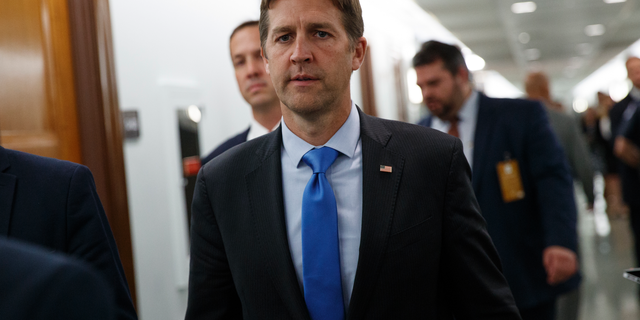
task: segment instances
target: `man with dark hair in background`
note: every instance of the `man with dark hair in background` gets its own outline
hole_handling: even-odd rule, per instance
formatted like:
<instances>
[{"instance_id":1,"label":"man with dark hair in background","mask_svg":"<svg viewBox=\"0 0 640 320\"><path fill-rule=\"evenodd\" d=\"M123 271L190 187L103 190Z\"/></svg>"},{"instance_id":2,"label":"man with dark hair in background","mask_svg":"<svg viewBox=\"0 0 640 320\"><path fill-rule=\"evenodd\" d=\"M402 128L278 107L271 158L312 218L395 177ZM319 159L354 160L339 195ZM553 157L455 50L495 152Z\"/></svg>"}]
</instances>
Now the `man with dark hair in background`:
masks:
<instances>
[{"instance_id":1,"label":"man with dark hair in background","mask_svg":"<svg viewBox=\"0 0 640 320\"><path fill-rule=\"evenodd\" d=\"M419 122L424 126L434 128L460 138L464 147L464 153L471 164L473 187L489 231L504 265L504 271L523 319L554 319L555 301L558 295L576 288L579 284L577 257L576 209L573 197L573 182L562 150L551 129L543 107L537 102L509 99L492 99L474 90L464 59L458 47L434 41L424 43L412 61L417 74L417 84L422 88L423 98L432 115Z\"/></svg>"},{"instance_id":2,"label":"man with dark hair in background","mask_svg":"<svg viewBox=\"0 0 640 320\"><path fill-rule=\"evenodd\" d=\"M629 126L629 122L633 117L640 105L640 58L636 57L629 57L626 62L626 66L628 73L628 78L632 81L633 87L628 95L622 100L613 106L609 113L609 116L611 121L612 145L615 155L619 158L618 171L622 186L623 199L629 208L629 213L631 228L634 234L635 246L635 251L637 266L640 266L640 178L637 171L637 166L640 161L640 153L637 146L634 141L625 136L625 132Z\"/></svg>"},{"instance_id":3,"label":"man with dark hair in background","mask_svg":"<svg viewBox=\"0 0 640 320\"><path fill-rule=\"evenodd\" d=\"M270 78L266 72L260 53L260 37L258 27L259 21L247 21L235 28L230 37L230 53L239 89L243 97L252 108L252 119L249 128L221 144L201 161L203 165L227 150L239 144L261 136L270 132L278 126L281 118L280 102L275 92Z\"/></svg>"},{"instance_id":4,"label":"man with dark hair in background","mask_svg":"<svg viewBox=\"0 0 640 320\"><path fill-rule=\"evenodd\" d=\"M499 259L487 233L472 190L468 167L459 141L436 131L405 123L383 120L366 115L350 100L350 75L362 65L367 45L359 0L262 0L260 30L263 57L281 103L283 121L277 130L232 149L206 164L200 171L193 203L191 257L187 319L453 319L520 319L507 283L500 271Z\"/></svg>"}]
</instances>

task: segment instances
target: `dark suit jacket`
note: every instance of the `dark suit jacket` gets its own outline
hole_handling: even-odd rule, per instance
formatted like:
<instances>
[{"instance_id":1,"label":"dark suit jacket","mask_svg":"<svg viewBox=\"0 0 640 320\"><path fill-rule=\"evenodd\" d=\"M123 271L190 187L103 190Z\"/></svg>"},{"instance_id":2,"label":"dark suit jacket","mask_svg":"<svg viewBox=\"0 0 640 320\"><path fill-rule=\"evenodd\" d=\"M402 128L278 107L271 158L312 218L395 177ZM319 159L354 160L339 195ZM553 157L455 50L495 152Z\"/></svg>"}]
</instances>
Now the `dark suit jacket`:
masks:
<instances>
[{"instance_id":1,"label":"dark suit jacket","mask_svg":"<svg viewBox=\"0 0 640 320\"><path fill-rule=\"evenodd\" d=\"M113 235L96 191L92 175L88 168L74 163L41 157L0 147L0 235L45 247L52 251L70 255L88 263L98 271L111 286L116 298L117 312L117 319L137 319Z\"/></svg>"},{"instance_id":2,"label":"dark suit jacket","mask_svg":"<svg viewBox=\"0 0 640 320\"><path fill-rule=\"evenodd\" d=\"M559 294L577 287L580 280L579 274L559 286L553 287L547 284L545 271L542 262L542 250L548 246L557 245L577 251L576 212L573 189L573 181L563 151L551 129L543 106L537 102L515 99L493 99L480 94L474 146L473 165L473 187L491 236L503 262L504 272L519 308L528 308L553 299ZM525 195L524 199L509 203L503 202L496 165L504 160L507 153L519 163ZM431 118L426 118L419 124L429 126Z\"/></svg>"},{"instance_id":3,"label":"dark suit jacket","mask_svg":"<svg viewBox=\"0 0 640 320\"><path fill-rule=\"evenodd\" d=\"M248 134L250 129L250 127L238 135L237 135L229 139L220 145L215 149L208 155L201 160L201 164L203 165L210 161L214 158L231 148L242 143L247 141Z\"/></svg>"},{"instance_id":4,"label":"dark suit jacket","mask_svg":"<svg viewBox=\"0 0 640 320\"><path fill-rule=\"evenodd\" d=\"M520 319L511 294L501 271L499 259L487 232L472 190L469 167L463 155L460 141L444 134L414 125L372 118L360 112L363 172L363 204L361 241L356 277L346 319L450 319L453 313L457 319ZM296 276L288 245L284 212L281 167L282 132L279 127L276 131L238 146L209 162L200 171L193 203L191 261L187 319L310 319ZM380 172L380 165L392 166L392 173Z\"/></svg>"},{"instance_id":5,"label":"dark suit jacket","mask_svg":"<svg viewBox=\"0 0 640 320\"><path fill-rule=\"evenodd\" d=\"M618 171L621 181L624 201L631 206L632 211L640 210L640 183L640 179L637 174L637 169L633 168L618 159L617 164ZM628 106L633 100L630 94L629 95L613 106L609 113L611 124L612 139L609 147L613 149L615 138L617 136L624 133L623 130L626 126L626 122L623 115Z\"/></svg>"},{"instance_id":6,"label":"dark suit jacket","mask_svg":"<svg viewBox=\"0 0 640 320\"><path fill-rule=\"evenodd\" d=\"M115 320L114 303L112 293L104 279L97 273L82 263L60 255L50 253L40 248L22 243L8 240L2 237L0 243L0 319L19 320Z\"/></svg>"}]
</instances>

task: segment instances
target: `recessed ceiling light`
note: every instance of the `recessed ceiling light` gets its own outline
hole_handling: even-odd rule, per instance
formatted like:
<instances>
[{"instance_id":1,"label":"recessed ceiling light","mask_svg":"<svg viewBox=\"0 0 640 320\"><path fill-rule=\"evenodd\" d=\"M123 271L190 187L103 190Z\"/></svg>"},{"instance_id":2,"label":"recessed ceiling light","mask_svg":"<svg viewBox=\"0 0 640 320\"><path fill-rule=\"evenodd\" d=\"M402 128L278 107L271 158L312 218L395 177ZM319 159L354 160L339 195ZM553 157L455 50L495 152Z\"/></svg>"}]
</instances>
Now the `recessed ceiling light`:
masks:
<instances>
[{"instance_id":1,"label":"recessed ceiling light","mask_svg":"<svg viewBox=\"0 0 640 320\"><path fill-rule=\"evenodd\" d=\"M530 48L532 49L526 49L524 52L525 58L530 61L537 60L540 58L541 54L540 50L535 48Z\"/></svg>"},{"instance_id":2,"label":"recessed ceiling light","mask_svg":"<svg viewBox=\"0 0 640 320\"><path fill-rule=\"evenodd\" d=\"M622 3L627 1L625 0L604 0L604 2L609 4L616 3Z\"/></svg>"},{"instance_id":3,"label":"recessed ceiling light","mask_svg":"<svg viewBox=\"0 0 640 320\"><path fill-rule=\"evenodd\" d=\"M594 24L592 25L588 25L585 29L585 33L586 35L591 37L600 36L604 34L606 30L605 26L601 24Z\"/></svg>"},{"instance_id":4,"label":"recessed ceiling light","mask_svg":"<svg viewBox=\"0 0 640 320\"><path fill-rule=\"evenodd\" d=\"M526 2L519 2L512 4L511 9L513 13L517 14L530 13L536 11L537 7L536 3L532 1L528 1Z\"/></svg>"},{"instance_id":5,"label":"recessed ceiling light","mask_svg":"<svg viewBox=\"0 0 640 320\"><path fill-rule=\"evenodd\" d=\"M529 42L531 38L529 34L525 32L523 32L519 34L518 39L521 42L519 43L525 44L529 43Z\"/></svg>"}]
</instances>

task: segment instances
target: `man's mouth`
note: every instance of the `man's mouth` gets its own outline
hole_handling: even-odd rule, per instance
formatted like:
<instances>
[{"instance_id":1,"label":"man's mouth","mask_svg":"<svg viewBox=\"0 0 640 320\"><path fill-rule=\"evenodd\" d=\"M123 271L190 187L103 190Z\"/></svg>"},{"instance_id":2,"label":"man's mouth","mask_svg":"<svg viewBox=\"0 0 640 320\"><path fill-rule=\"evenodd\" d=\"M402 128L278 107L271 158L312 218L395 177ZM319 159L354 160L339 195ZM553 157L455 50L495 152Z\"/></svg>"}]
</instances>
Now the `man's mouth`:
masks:
<instances>
[{"instance_id":1,"label":"man's mouth","mask_svg":"<svg viewBox=\"0 0 640 320\"><path fill-rule=\"evenodd\" d=\"M318 80L318 78L310 75L304 74L299 74L301 75L297 75L292 78L291 77L291 81L301 81L299 82L313 81Z\"/></svg>"}]
</instances>

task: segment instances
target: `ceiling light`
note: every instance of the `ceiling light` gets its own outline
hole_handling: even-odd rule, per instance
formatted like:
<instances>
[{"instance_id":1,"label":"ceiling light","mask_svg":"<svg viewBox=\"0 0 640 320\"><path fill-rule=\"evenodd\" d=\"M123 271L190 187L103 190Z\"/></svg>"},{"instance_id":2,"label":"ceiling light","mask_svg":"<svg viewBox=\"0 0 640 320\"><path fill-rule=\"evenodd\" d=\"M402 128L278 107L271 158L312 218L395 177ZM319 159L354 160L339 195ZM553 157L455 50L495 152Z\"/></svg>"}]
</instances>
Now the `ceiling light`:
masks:
<instances>
[{"instance_id":1,"label":"ceiling light","mask_svg":"<svg viewBox=\"0 0 640 320\"><path fill-rule=\"evenodd\" d=\"M540 58L541 54L540 50L535 48L530 48L532 49L526 49L524 52L526 59L530 61L537 60Z\"/></svg>"},{"instance_id":2,"label":"ceiling light","mask_svg":"<svg viewBox=\"0 0 640 320\"><path fill-rule=\"evenodd\" d=\"M538 6L534 3L536 2L529 1L527 2L520 2L512 4L511 9L513 13L517 14L530 13L536 11L537 7Z\"/></svg>"},{"instance_id":3,"label":"ceiling light","mask_svg":"<svg viewBox=\"0 0 640 320\"><path fill-rule=\"evenodd\" d=\"M521 42L519 43L525 44L529 43L529 42L531 38L529 34L525 32L523 32L519 34L518 39Z\"/></svg>"},{"instance_id":4,"label":"ceiling light","mask_svg":"<svg viewBox=\"0 0 640 320\"><path fill-rule=\"evenodd\" d=\"M589 105L587 100L582 98L577 98L579 99L575 99L573 103L573 110L578 113L581 113L587 110Z\"/></svg>"},{"instance_id":5,"label":"ceiling light","mask_svg":"<svg viewBox=\"0 0 640 320\"><path fill-rule=\"evenodd\" d=\"M622 3L627 1L625 0L604 0L604 2L608 4L617 3Z\"/></svg>"},{"instance_id":6,"label":"ceiling light","mask_svg":"<svg viewBox=\"0 0 640 320\"><path fill-rule=\"evenodd\" d=\"M475 54L472 54L466 57L465 56L465 61L469 70L473 72L483 70L486 64L484 59L479 56Z\"/></svg>"},{"instance_id":7,"label":"ceiling light","mask_svg":"<svg viewBox=\"0 0 640 320\"><path fill-rule=\"evenodd\" d=\"M578 69L582 67L584 63L584 60L580 57L572 57L574 58L569 59L569 68L576 69Z\"/></svg>"},{"instance_id":8,"label":"ceiling light","mask_svg":"<svg viewBox=\"0 0 640 320\"><path fill-rule=\"evenodd\" d=\"M473 54L472 50L471 49L467 47L463 47L461 50L462 54L465 56Z\"/></svg>"},{"instance_id":9,"label":"ceiling light","mask_svg":"<svg viewBox=\"0 0 640 320\"><path fill-rule=\"evenodd\" d=\"M606 30L604 25L600 24L594 24L586 27L585 28L585 34L588 36L592 37L596 36L600 36L604 34Z\"/></svg>"},{"instance_id":10,"label":"ceiling light","mask_svg":"<svg viewBox=\"0 0 640 320\"><path fill-rule=\"evenodd\" d=\"M628 94L631 88L630 87L627 81L618 81L610 85L609 90L609 94L612 99L616 102L618 102L625 98Z\"/></svg>"},{"instance_id":11,"label":"ceiling light","mask_svg":"<svg viewBox=\"0 0 640 320\"><path fill-rule=\"evenodd\" d=\"M192 105L187 108L187 112L188 116L193 122L198 123L200 122L202 118L202 114L200 110L197 106L193 105Z\"/></svg>"}]
</instances>

